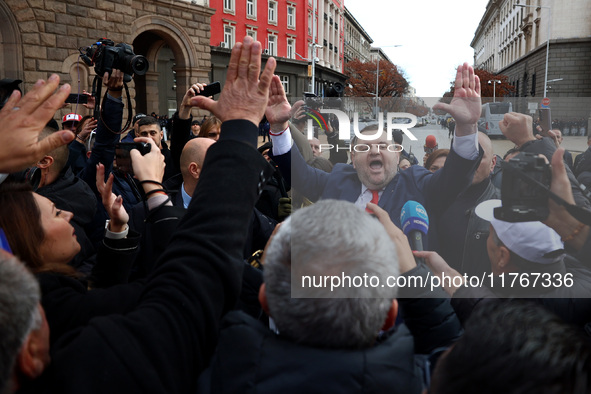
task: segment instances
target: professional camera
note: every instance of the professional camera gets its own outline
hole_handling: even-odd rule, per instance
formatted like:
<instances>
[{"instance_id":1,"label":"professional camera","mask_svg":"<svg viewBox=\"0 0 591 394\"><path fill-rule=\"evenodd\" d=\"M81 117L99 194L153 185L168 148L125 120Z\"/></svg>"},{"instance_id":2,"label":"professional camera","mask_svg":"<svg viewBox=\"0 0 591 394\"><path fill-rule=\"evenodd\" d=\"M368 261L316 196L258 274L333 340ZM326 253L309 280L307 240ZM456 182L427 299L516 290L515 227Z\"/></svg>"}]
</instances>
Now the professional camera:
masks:
<instances>
[{"instance_id":1,"label":"professional camera","mask_svg":"<svg viewBox=\"0 0 591 394\"><path fill-rule=\"evenodd\" d=\"M503 172L501 189L502 207L495 208L494 213L495 218L509 222L543 221L549 216L548 201L549 196L548 192L551 181L551 170L549 165L543 157L530 153L522 152L508 162L502 162L501 167Z\"/></svg>"},{"instance_id":2,"label":"professional camera","mask_svg":"<svg viewBox=\"0 0 591 394\"><path fill-rule=\"evenodd\" d=\"M143 75L148 71L149 63L145 57L134 53L132 48L129 44L121 43L116 45L112 40L106 39L102 39L90 46L80 50L83 61L89 66L95 66L95 71L98 76L103 76L105 72L111 73L112 69L118 69L124 72L124 82L130 82L133 74Z\"/></svg>"}]
</instances>

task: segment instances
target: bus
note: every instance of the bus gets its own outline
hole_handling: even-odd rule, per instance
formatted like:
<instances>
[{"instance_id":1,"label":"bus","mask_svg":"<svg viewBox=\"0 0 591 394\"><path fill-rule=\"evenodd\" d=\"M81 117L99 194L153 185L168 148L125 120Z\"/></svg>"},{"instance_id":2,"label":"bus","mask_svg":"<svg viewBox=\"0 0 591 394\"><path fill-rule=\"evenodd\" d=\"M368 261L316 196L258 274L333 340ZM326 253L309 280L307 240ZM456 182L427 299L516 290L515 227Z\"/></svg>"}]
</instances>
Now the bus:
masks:
<instances>
[{"instance_id":1,"label":"bus","mask_svg":"<svg viewBox=\"0 0 591 394\"><path fill-rule=\"evenodd\" d=\"M496 136L501 136L503 135L499 127L499 123L503 118L505 113L512 112L512 102L495 102L493 103L486 103L482 105L481 117L478 123L478 130L486 133L489 137Z\"/></svg>"}]
</instances>

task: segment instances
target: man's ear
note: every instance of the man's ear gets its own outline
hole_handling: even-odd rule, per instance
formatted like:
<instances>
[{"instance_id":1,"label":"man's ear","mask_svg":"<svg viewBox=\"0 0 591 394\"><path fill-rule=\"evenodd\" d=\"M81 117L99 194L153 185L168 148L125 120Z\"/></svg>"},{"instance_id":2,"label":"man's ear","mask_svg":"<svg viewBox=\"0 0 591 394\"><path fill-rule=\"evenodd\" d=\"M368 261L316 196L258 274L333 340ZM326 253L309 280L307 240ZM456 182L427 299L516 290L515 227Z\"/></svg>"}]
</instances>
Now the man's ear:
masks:
<instances>
[{"instance_id":1,"label":"man's ear","mask_svg":"<svg viewBox=\"0 0 591 394\"><path fill-rule=\"evenodd\" d=\"M266 294L266 287L265 283L262 283L259 289L258 299L261 306L263 310L267 315L271 317L271 316L268 305Z\"/></svg>"},{"instance_id":2,"label":"man's ear","mask_svg":"<svg viewBox=\"0 0 591 394\"><path fill-rule=\"evenodd\" d=\"M493 157L491 161L490 172L491 174L494 169L497 161L497 156L495 155L493 155Z\"/></svg>"},{"instance_id":3,"label":"man's ear","mask_svg":"<svg viewBox=\"0 0 591 394\"><path fill-rule=\"evenodd\" d=\"M386 331L393 327L395 324L398 312L398 303L396 299L394 299L389 309L385 320L382 329L384 331Z\"/></svg>"},{"instance_id":4,"label":"man's ear","mask_svg":"<svg viewBox=\"0 0 591 394\"><path fill-rule=\"evenodd\" d=\"M498 266L501 268L505 269L508 265L510 261L510 252L506 246L502 245L500 246L499 247L499 257Z\"/></svg>"},{"instance_id":5,"label":"man's ear","mask_svg":"<svg viewBox=\"0 0 591 394\"><path fill-rule=\"evenodd\" d=\"M199 179L201 168L197 163L193 162L192 161L189 165L188 170L189 168L189 172L194 179Z\"/></svg>"},{"instance_id":6,"label":"man's ear","mask_svg":"<svg viewBox=\"0 0 591 394\"><path fill-rule=\"evenodd\" d=\"M53 157L49 156L45 156L37 163L37 167L41 168L42 169L48 168L52 165L54 161Z\"/></svg>"},{"instance_id":7,"label":"man's ear","mask_svg":"<svg viewBox=\"0 0 591 394\"><path fill-rule=\"evenodd\" d=\"M42 374L48 361L47 356L43 349L43 345L40 340L39 330L33 330L26 338L17 359L17 368L20 373L31 380L35 379Z\"/></svg>"}]
</instances>

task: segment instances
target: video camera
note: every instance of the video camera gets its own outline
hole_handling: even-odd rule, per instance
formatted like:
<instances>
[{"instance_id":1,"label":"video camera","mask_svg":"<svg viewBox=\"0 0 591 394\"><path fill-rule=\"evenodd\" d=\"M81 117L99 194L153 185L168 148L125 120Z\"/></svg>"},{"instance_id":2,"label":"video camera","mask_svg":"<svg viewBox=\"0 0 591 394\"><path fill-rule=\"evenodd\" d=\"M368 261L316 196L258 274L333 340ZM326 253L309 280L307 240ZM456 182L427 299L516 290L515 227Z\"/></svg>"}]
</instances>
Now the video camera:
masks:
<instances>
[{"instance_id":1,"label":"video camera","mask_svg":"<svg viewBox=\"0 0 591 394\"><path fill-rule=\"evenodd\" d=\"M548 201L549 195L548 191L551 183L551 172L550 165L541 157L532 153L522 152L507 162L502 162L501 167L503 171L501 190L502 206L494 209L494 218L509 222L544 221L549 215Z\"/></svg>"},{"instance_id":2,"label":"video camera","mask_svg":"<svg viewBox=\"0 0 591 394\"><path fill-rule=\"evenodd\" d=\"M90 46L80 50L81 56L84 62L89 66L94 66L97 76L103 76L105 72L111 73L113 69L118 69L124 72L124 82L130 82L133 74L140 75L144 75L148 70L149 66L149 62L144 56L135 54L131 46L124 43L116 44L111 40L103 38Z\"/></svg>"}]
</instances>

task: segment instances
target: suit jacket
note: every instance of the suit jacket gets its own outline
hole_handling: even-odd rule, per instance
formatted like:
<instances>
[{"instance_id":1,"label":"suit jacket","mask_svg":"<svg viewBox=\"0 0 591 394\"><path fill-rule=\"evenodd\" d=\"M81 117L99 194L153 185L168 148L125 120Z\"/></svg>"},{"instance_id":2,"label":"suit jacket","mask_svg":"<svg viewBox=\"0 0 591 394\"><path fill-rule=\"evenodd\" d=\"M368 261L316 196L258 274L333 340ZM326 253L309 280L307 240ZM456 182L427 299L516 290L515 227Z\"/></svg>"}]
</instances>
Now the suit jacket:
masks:
<instances>
[{"instance_id":1,"label":"suit jacket","mask_svg":"<svg viewBox=\"0 0 591 394\"><path fill-rule=\"evenodd\" d=\"M386 187L378 203L380 207L386 210L395 224L400 227L400 213L403 206L407 201L412 200L419 202L426 208L430 222L429 239L433 240L429 250L434 250L436 246L435 224L439 215L450 205L457 196L470 185L475 171L483 154L482 148L477 159L473 160L468 160L461 157L451 149L443 169L433 173L420 166L412 166L404 171L400 171ZM309 199L314 202L320 199L335 199L355 202L361 194L362 186L354 166L347 164L337 164L330 174L307 165L297 149L293 149L285 154L272 157L287 181L297 190ZM425 238L423 242L427 249Z\"/></svg>"}]
</instances>

